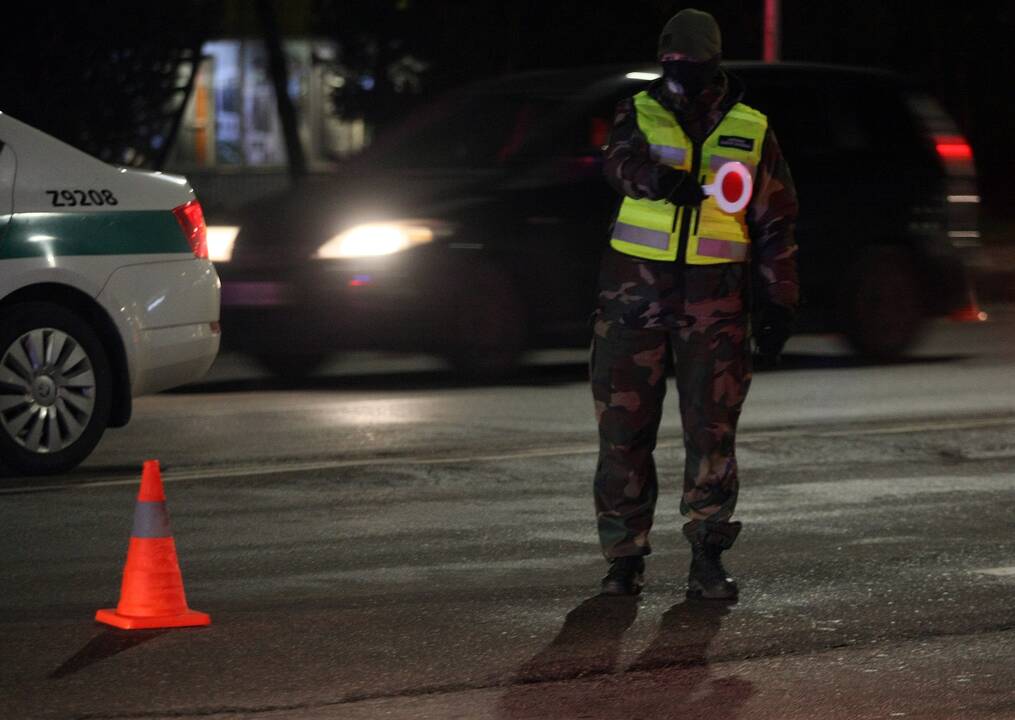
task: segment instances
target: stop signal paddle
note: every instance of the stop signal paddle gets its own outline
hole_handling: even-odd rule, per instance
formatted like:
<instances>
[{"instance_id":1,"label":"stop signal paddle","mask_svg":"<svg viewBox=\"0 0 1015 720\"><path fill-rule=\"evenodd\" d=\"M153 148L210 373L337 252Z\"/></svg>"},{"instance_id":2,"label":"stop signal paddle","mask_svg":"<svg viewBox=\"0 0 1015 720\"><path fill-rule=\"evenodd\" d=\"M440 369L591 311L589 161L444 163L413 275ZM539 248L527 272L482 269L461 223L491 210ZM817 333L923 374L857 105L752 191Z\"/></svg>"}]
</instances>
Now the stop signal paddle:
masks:
<instances>
[{"instance_id":1,"label":"stop signal paddle","mask_svg":"<svg viewBox=\"0 0 1015 720\"><path fill-rule=\"evenodd\" d=\"M727 214L735 214L741 212L750 202L753 190L753 180L749 170L743 163L736 161L730 161L721 166L711 184L701 187L705 194L714 198L719 208Z\"/></svg>"}]
</instances>

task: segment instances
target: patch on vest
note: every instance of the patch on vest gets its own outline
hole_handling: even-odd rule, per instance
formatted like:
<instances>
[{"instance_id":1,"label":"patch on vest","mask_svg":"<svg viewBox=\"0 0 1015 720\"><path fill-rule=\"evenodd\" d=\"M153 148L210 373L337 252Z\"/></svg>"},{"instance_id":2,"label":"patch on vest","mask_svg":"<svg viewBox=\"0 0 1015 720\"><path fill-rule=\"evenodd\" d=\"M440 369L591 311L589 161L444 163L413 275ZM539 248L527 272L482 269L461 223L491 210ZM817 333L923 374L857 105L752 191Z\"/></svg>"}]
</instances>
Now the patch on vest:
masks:
<instances>
[{"instance_id":1,"label":"patch on vest","mask_svg":"<svg viewBox=\"0 0 1015 720\"><path fill-rule=\"evenodd\" d=\"M718 144L719 147L723 147L734 148L746 151L753 151L754 147L754 139L735 136L724 135L719 137Z\"/></svg>"}]
</instances>

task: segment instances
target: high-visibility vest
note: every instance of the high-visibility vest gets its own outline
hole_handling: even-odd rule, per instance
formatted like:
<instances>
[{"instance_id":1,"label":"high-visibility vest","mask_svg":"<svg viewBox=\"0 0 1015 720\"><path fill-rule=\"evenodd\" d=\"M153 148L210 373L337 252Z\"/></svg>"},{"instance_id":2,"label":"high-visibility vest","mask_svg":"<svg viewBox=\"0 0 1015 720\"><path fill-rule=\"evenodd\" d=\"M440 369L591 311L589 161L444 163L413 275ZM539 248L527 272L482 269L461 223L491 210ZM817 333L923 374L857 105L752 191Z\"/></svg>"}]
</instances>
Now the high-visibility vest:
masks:
<instances>
[{"instance_id":1,"label":"high-visibility vest","mask_svg":"<svg viewBox=\"0 0 1015 720\"><path fill-rule=\"evenodd\" d=\"M611 246L618 251L645 259L669 261L678 260L678 253L687 264L702 265L748 261L750 253L750 239L746 223L747 207L737 214L728 214L719 209L714 198L709 195L698 208L677 207L664 200L624 198L613 229ZM634 97L638 126L647 139L653 160L696 175L702 186L712 183L718 170L727 162L739 161L749 169L753 183L760 160L767 126L767 116L741 103L737 103L701 145L693 144L672 114L643 90ZM686 239L681 247L681 236Z\"/></svg>"}]
</instances>

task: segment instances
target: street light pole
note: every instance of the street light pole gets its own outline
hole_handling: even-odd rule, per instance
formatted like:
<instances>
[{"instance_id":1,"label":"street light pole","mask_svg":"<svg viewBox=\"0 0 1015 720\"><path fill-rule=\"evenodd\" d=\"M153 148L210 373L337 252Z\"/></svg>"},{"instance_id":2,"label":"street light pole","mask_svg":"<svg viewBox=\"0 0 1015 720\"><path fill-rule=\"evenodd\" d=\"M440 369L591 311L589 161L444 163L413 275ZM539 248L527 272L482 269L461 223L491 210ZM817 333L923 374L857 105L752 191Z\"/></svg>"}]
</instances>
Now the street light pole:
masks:
<instances>
[{"instance_id":1,"label":"street light pole","mask_svg":"<svg viewBox=\"0 0 1015 720\"><path fill-rule=\"evenodd\" d=\"M765 0L764 9L763 52L763 60L768 63L779 61L781 54L781 0Z\"/></svg>"}]
</instances>

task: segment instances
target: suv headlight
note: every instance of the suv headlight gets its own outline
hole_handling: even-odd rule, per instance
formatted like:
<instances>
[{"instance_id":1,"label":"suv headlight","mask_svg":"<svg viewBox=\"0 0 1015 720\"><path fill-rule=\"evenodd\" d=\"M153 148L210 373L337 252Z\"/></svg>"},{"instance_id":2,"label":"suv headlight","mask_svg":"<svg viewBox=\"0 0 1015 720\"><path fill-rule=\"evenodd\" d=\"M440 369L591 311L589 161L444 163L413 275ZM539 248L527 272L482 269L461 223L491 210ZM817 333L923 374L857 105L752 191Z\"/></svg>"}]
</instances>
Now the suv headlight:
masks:
<instances>
[{"instance_id":1,"label":"suv headlight","mask_svg":"<svg viewBox=\"0 0 1015 720\"><path fill-rule=\"evenodd\" d=\"M232 255L235 241L241 228L237 226L208 225L206 232L207 243L209 259L215 262L230 262Z\"/></svg>"},{"instance_id":2,"label":"suv headlight","mask_svg":"<svg viewBox=\"0 0 1015 720\"><path fill-rule=\"evenodd\" d=\"M319 259L337 259L371 257L389 255L404 251L412 247L432 242L436 232L431 225L415 221L400 221L396 222L373 223L357 225L334 236L318 249L313 257Z\"/></svg>"}]
</instances>

